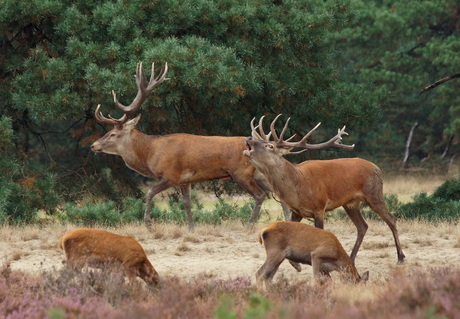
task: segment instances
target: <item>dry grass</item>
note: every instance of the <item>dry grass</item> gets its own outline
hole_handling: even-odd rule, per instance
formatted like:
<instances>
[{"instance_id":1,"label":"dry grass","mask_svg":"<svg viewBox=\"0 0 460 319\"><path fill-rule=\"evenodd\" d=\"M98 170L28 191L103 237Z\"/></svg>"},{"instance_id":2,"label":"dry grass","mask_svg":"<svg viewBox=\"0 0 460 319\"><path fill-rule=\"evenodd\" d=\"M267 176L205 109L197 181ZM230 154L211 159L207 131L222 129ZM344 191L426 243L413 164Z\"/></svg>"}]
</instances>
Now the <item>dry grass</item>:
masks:
<instances>
[{"instance_id":1,"label":"dry grass","mask_svg":"<svg viewBox=\"0 0 460 319\"><path fill-rule=\"evenodd\" d=\"M425 193L430 194L445 181L448 177L441 175L428 176L418 175L403 175L389 176L384 179L384 194L397 194L400 201L404 203L411 201L413 195L420 193Z\"/></svg>"},{"instance_id":2,"label":"dry grass","mask_svg":"<svg viewBox=\"0 0 460 319\"><path fill-rule=\"evenodd\" d=\"M253 282L255 273L265 260L265 250L257 241L256 236L258 229L272 220L279 219L282 214L279 204L273 200L264 202L264 212L256 227L248 230L240 222L226 222L219 226L197 225L195 232L191 234L186 227L172 224L155 224L153 232L149 232L142 223L129 224L114 228L98 227L123 235L133 236L141 243L152 263L162 278L178 278L185 282L198 281L202 278L224 280L237 277L248 278ZM416 221L399 221L397 225L402 245L407 258L403 265L396 265L396 251L390 229L385 223L377 220L368 220L369 227L356 260L356 265L359 272L370 271L370 280L366 285L354 286L342 281L339 275L333 273L333 281L327 285L332 294L327 298L352 306L379 299L389 289L399 272L411 273L418 270L430 272L434 269L445 267L457 267L460 263L460 224L446 223L432 223ZM62 269L63 253L57 249L57 243L60 236L77 227L73 225L47 224L49 225L20 227L8 226L0 226L0 248L3 253L2 259L10 261L12 270L22 270L29 273L37 273ZM444 181L441 177L427 179L394 177L387 180L385 188L386 193L396 193L400 196L411 196L422 191L431 192ZM287 282L297 288L313 282L312 268L304 264L301 274L294 270L288 263L284 261L275 277L275 283L282 285ZM348 220L332 220L326 220L325 229L333 232L339 239L347 252L351 251L356 238L356 227Z\"/></svg>"}]
</instances>

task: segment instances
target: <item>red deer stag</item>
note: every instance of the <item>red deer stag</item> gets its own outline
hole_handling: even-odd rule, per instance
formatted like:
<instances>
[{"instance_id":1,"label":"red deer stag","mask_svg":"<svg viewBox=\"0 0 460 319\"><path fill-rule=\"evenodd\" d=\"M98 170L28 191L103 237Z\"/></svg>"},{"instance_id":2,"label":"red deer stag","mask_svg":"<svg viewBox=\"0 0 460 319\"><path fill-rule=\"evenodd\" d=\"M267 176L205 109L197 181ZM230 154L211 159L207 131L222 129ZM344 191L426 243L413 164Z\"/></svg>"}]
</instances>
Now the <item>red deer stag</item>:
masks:
<instances>
[{"instance_id":1,"label":"red deer stag","mask_svg":"<svg viewBox=\"0 0 460 319\"><path fill-rule=\"evenodd\" d=\"M361 278L352 260L347 254L337 238L333 233L306 224L295 222L278 221L270 224L259 231L258 237L259 243L265 247L266 253L266 260L256 274L257 287L261 288L272 280L282 262L287 259L292 263L301 263L313 266L313 274L317 280L323 275L329 277L329 272L334 271L342 272L347 278L355 283L368 280L369 273L365 272Z\"/></svg>"},{"instance_id":2,"label":"red deer stag","mask_svg":"<svg viewBox=\"0 0 460 319\"><path fill-rule=\"evenodd\" d=\"M95 116L96 120L105 124L114 125L114 128L92 144L91 149L95 152L101 152L121 156L128 167L145 176L154 178L159 180L147 193L144 220L149 229L152 224L150 213L153 205L152 200L155 195L173 186L180 187L182 194L190 230L194 229L191 211L191 183L230 177L248 192L254 198L255 203L249 223L251 227L257 220L259 211L269 189L265 179L242 153L245 148L245 137L200 136L187 134L173 134L161 136L143 134L135 128L140 119L140 115L131 119L154 88L166 80L167 64L157 77L154 76L154 64L152 64L151 76L148 83L141 64L137 64L135 80L138 90L135 98L129 106L125 106L118 101L115 92L112 91L115 105L125 114L119 119L105 117L100 110L100 104L96 107Z\"/></svg>"},{"instance_id":3,"label":"red deer stag","mask_svg":"<svg viewBox=\"0 0 460 319\"><path fill-rule=\"evenodd\" d=\"M338 130L338 134L326 142L318 144L308 144L307 140L312 133L319 125L314 128L298 142L290 142L293 136L286 140L282 140L289 121L289 118L278 138L275 128L275 123L280 115L278 115L270 125L271 132L267 135L262 131L263 116L256 128L251 121L252 137L246 137L247 148L244 153L258 170L266 177L273 192L292 210L292 221L299 221L303 218L314 218L314 225L318 228L323 228L325 212L342 206L357 229L357 238L350 256L354 262L368 227L360 212L360 202L365 202L385 221L392 231L397 251L398 263L403 263L405 256L400 245L396 223L396 218L387 210L383 195L383 183L382 172L374 163L358 158L348 158L329 160L311 160L295 165L284 159L283 155L299 152L290 152L295 148L303 148L301 152L307 150L334 147L352 149L354 145L342 145L342 135L347 135L344 128ZM270 142L271 135L275 141Z\"/></svg>"},{"instance_id":4,"label":"red deer stag","mask_svg":"<svg viewBox=\"0 0 460 319\"><path fill-rule=\"evenodd\" d=\"M141 245L132 237L126 236L122 236L109 232L97 229L80 228L71 231L61 237L58 244L58 248L62 249L65 254L68 268L75 271L80 271L86 265L96 268L103 268L111 264L121 264L124 270L125 274L131 282L138 276L150 285L156 285L160 282L160 277L148 259Z\"/></svg>"}]
</instances>

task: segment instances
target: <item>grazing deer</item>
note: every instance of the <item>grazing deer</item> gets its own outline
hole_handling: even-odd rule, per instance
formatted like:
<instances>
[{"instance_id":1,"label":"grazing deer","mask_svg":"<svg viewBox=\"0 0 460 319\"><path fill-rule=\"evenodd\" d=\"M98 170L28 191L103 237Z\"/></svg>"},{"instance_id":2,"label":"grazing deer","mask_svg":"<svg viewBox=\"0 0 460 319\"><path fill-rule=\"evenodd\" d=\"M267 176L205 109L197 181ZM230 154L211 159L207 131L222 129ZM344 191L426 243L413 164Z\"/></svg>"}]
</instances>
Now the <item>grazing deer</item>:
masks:
<instances>
[{"instance_id":1,"label":"grazing deer","mask_svg":"<svg viewBox=\"0 0 460 319\"><path fill-rule=\"evenodd\" d=\"M98 104L95 113L95 119L101 123L112 125L115 127L91 145L92 152L101 152L121 156L128 167L142 175L159 180L147 193L144 217L145 224L150 228L152 224L150 213L153 205L152 200L155 195L173 186L179 187L182 193L188 221L189 229L193 231L194 225L191 210L191 183L216 179L231 178L247 191L254 199L255 203L249 223L251 227L256 222L260 208L270 189L265 179L242 153L245 148L245 137L202 136L187 134L172 134L161 136L143 134L135 129L140 119L140 115L130 120L154 88L166 80L167 64L155 79L153 63L149 82L147 82L141 63L136 68L136 82L138 90L135 98L129 106L125 106L118 101L115 92L112 91L115 105L125 114L119 119L104 117ZM287 208L283 207L284 212L288 212Z\"/></svg>"},{"instance_id":2,"label":"grazing deer","mask_svg":"<svg viewBox=\"0 0 460 319\"><path fill-rule=\"evenodd\" d=\"M259 231L258 236L258 242L265 247L266 253L266 259L264 263L256 273L257 286L261 289L270 282L276 273L281 263L287 258L299 272L300 268L295 267L295 263L300 263L307 264L312 266L315 279L319 279L321 275L329 277L329 272L334 271L342 272L348 279L354 282L368 281L369 271L365 272L361 278L353 262L347 254L337 238L333 233L305 224L297 222L282 221L278 221L270 224Z\"/></svg>"},{"instance_id":3,"label":"grazing deer","mask_svg":"<svg viewBox=\"0 0 460 319\"><path fill-rule=\"evenodd\" d=\"M103 268L111 264L121 264L125 274L131 282L138 276L150 285L156 285L160 282L160 277L148 259L141 245L132 237L119 235L99 229L80 228L71 231L61 237L58 244L58 248L62 249L65 254L68 268L75 271L80 271L86 265L96 268Z\"/></svg>"},{"instance_id":4,"label":"grazing deer","mask_svg":"<svg viewBox=\"0 0 460 319\"><path fill-rule=\"evenodd\" d=\"M289 142L293 137L283 141L283 136L286 130L289 118L278 138L274 125L280 115L278 115L270 125L271 132L267 135L262 131L263 116L256 128L251 120L252 137L246 137L247 148L244 153L258 170L266 177L272 190L292 211L292 221L299 221L303 218L313 218L315 227L323 229L324 225L324 218L325 212L342 206L357 229L357 238L350 257L354 261L368 227L360 211L360 202L366 202L386 223L392 231L397 251L398 263L402 263L405 257L400 244L396 223L396 219L387 209L384 201L382 172L374 163L358 158L348 158L329 160L309 160L296 165L284 159L282 155L297 153L290 151L295 148L302 148L302 152L306 150L334 147L351 149L355 145L345 145L341 143L342 135L347 135L344 128L338 130L338 134L326 142L318 144L309 144L305 141L319 125L314 128L298 142ZM271 135L275 141L270 142Z\"/></svg>"}]
</instances>

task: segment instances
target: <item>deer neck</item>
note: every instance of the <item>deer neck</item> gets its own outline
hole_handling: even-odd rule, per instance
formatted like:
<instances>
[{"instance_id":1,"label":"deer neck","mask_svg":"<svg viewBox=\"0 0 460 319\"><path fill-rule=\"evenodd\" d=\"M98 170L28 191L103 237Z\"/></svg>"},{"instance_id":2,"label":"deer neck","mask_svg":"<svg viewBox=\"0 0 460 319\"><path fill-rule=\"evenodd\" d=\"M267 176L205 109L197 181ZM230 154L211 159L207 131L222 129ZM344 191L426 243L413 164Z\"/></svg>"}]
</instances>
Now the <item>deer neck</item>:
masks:
<instances>
[{"instance_id":1,"label":"deer neck","mask_svg":"<svg viewBox=\"0 0 460 319\"><path fill-rule=\"evenodd\" d=\"M274 193L282 200L288 199L289 194L298 189L299 184L301 178L300 173L293 164L283 158L278 164L280 164L266 169L264 171L260 170L266 177Z\"/></svg>"},{"instance_id":2,"label":"deer neck","mask_svg":"<svg viewBox=\"0 0 460 319\"><path fill-rule=\"evenodd\" d=\"M340 266L343 270L353 282L358 282L360 278L360 276L354 264L350 258L348 256L344 250L343 252L344 254L340 261Z\"/></svg>"},{"instance_id":3,"label":"deer neck","mask_svg":"<svg viewBox=\"0 0 460 319\"><path fill-rule=\"evenodd\" d=\"M151 153L155 148L152 142L153 142L155 136L148 135L134 129L131 132L130 137L124 149L120 154L124 161L127 166L133 170L145 176L155 177L151 171L148 166L149 153Z\"/></svg>"}]
</instances>

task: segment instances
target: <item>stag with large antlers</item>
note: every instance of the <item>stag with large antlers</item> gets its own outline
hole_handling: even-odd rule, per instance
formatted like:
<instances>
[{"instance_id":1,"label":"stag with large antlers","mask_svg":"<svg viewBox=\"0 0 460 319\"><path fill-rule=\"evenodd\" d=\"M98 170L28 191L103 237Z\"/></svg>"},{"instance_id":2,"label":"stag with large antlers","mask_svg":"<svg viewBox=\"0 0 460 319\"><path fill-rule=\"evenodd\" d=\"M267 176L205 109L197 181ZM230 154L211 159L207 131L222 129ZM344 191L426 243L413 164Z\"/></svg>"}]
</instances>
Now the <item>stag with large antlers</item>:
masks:
<instances>
[{"instance_id":1,"label":"stag with large antlers","mask_svg":"<svg viewBox=\"0 0 460 319\"><path fill-rule=\"evenodd\" d=\"M275 123L280 115L278 115L270 125L270 134L265 134L262 127L263 121L263 116L255 128L251 121L252 137L246 137L247 148L244 153L258 170L266 177L273 192L292 210L292 221L299 221L303 218L313 218L315 227L324 228L324 213L342 206L357 229L357 238L350 257L354 262L368 227L360 211L360 203L365 202L385 221L392 231L397 251L398 263L402 263L405 259L399 240L395 217L387 210L383 195L383 184L382 171L374 164L361 158L348 158L329 160L309 160L296 165L284 159L282 155L297 153L291 151L296 148L307 150L316 150L334 147L350 149L355 146L342 144L342 136L347 134L344 127L332 138L326 142L318 144L308 144L308 139L319 124L307 134L299 142L291 142L294 136L283 140L288 124L289 118L279 136L276 134Z\"/></svg>"},{"instance_id":2,"label":"stag with large antlers","mask_svg":"<svg viewBox=\"0 0 460 319\"><path fill-rule=\"evenodd\" d=\"M190 231L194 228L190 200L191 183L230 177L246 190L256 200L252 215L257 216L263 202L269 189L265 179L242 153L245 148L245 137L202 136L187 134L173 134L161 136L146 135L135 129L140 119L140 115L132 118L153 89L166 80L167 64L157 77L154 76L154 67L153 63L150 80L148 83L140 62L136 70L137 95L129 106L125 106L118 101L116 94L112 91L115 105L125 114L118 120L110 116L106 118L100 111L100 105L96 107L95 118L102 123L111 125L115 127L94 143L90 148L95 152L101 152L121 156L128 167L145 176L154 178L159 180L147 193L144 220L148 227L152 226L151 216L152 200L155 195L173 186L179 187L182 193ZM256 220L252 218L248 224L252 225Z\"/></svg>"}]
</instances>

